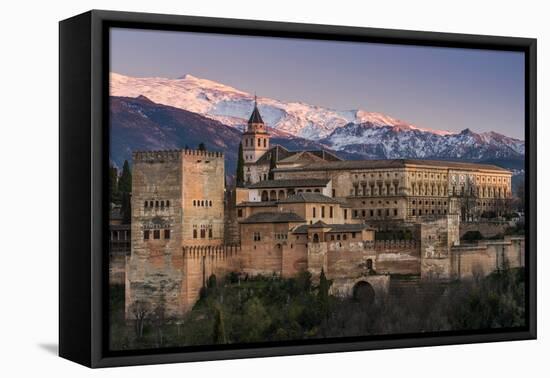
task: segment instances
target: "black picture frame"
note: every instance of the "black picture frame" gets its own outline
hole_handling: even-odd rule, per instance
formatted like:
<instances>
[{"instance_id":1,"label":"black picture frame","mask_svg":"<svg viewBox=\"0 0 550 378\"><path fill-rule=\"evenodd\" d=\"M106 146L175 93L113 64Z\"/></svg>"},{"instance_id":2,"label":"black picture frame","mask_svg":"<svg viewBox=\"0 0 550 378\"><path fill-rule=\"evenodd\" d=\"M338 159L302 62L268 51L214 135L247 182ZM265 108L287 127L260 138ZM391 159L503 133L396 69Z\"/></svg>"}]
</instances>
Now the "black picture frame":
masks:
<instances>
[{"instance_id":1,"label":"black picture frame","mask_svg":"<svg viewBox=\"0 0 550 378\"><path fill-rule=\"evenodd\" d=\"M59 81L60 172L59 277L59 356L90 367L102 367L288 355L472 343L536 339L536 307L536 39L335 26L120 12L94 10L59 22ZM114 26L143 29L195 31L228 34L372 42L398 44L520 51L525 53L525 83L526 207L528 211L526 219L526 309L527 327L513 330L500 329L486 332L455 332L440 334L416 334L271 344L214 346L190 349L150 350L119 353L109 352L106 344L107 308L106 301L108 272L104 246L107 242L107 178L109 136L108 29Z\"/></svg>"}]
</instances>

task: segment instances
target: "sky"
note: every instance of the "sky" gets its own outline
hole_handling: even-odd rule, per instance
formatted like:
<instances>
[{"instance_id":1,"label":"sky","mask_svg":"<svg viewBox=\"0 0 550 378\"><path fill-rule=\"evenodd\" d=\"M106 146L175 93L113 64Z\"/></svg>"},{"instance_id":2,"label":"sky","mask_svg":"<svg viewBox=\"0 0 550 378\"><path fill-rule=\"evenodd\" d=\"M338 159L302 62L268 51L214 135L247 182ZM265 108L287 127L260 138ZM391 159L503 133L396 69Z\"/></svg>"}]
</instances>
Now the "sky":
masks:
<instances>
[{"instance_id":1,"label":"sky","mask_svg":"<svg viewBox=\"0 0 550 378\"><path fill-rule=\"evenodd\" d=\"M524 53L517 52L430 47L265 37L233 36L214 34L123 29L111 29L111 71L128 76L177 78L187 74L219 82L247 92L284 101L298 101L339 110L360 109L373 112L380 112L424 128L458 131L468 128L476 132L493 131L524 140Z\"/></svg>"}]
</instances>

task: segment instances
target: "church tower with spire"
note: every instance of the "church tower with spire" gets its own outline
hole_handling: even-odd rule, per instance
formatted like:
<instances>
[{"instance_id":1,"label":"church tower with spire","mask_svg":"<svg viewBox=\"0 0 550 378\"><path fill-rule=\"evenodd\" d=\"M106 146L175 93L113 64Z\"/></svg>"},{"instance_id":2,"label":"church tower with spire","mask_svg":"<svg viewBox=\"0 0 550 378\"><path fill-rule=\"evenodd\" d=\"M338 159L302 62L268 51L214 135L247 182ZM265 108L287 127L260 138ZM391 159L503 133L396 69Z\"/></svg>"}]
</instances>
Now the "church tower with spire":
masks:
<instances>
[{"instance_id":1,"label":"church tower with spire","mask_svg":"<svg viewBox=\"0 0 550 378\"><path fill-rule=\"evenodd\" d=\"M262 118L258 109L256 96L255 95L254 103L254 107L251 115L248 121L246 130L242 136L242 142L244 159L245 165L248 164L254 163L269 150L270 146L269 142L270 138L267 128Z\"/></svg>"}]
</instances>

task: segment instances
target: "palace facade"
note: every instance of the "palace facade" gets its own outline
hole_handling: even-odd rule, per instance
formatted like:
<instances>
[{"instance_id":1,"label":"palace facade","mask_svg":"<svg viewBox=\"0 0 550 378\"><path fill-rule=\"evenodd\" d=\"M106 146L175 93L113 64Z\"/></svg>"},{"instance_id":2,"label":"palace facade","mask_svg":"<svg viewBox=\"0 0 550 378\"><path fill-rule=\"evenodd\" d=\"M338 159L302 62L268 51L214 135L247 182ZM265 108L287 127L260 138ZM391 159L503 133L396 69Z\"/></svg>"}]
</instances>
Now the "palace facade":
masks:
<instances>
[{"instance_id":1,"label":"palace facade","mask_svg":"<svg viewBox=\"0 0 550 378\"><path fill-rule=\"evenodd\" d=\"M358 287L372 286L379 295L387 289L391 274L405 274L445 280L470 276L478 264L488 273L507 261L513 266L523 265L523 238L511 238L466 249L460 246L459 227L461 221L481 216L485 212L504 213L504 203L511 198L511 172L492 165L408 159L345 161L326 151L291 151L279 146L270 146L270 134L255 103L247 128L242 137L245 185L228 196L224 184L224 158L222 153L190 150L133 152L131 250L125 265L126 314L130 319L136 305L144 303L163 304L168 317L180 317L193 306L211 274L222 277L231 272L243 275L273 275L289 277L306 270L317 280L322 271L333 281L332 293L336 295L352 295ZM230 227L237 229L237 240L230 239L226 231ZM391 229L401 236L380 237Z\"/></svg>"}]
</instances>

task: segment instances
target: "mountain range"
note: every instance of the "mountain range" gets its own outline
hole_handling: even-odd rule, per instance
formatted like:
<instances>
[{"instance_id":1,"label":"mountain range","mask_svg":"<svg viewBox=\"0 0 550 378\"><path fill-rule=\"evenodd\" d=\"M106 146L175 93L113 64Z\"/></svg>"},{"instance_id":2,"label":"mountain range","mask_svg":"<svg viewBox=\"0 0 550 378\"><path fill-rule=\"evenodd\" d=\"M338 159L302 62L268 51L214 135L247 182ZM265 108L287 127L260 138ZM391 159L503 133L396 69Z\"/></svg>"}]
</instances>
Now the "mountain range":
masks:
<instances>
[{"instance_id":1,"label":"mountain range","mask_svg":"<svg viewBox=\"0 0 550 378\"><path fill-rule=\"evenodd\" d=\"M348 159L421 158L478 161L491 161L495 164L520 166L524 158L525 142L494 132L475 133L470 127L458 132L422 128L384 114L359 109L353 110L336 110L299 102L289 102L258 96L257 101L260 112L272 135L272 142L291 148L322 148L329 149ZM119 166L121 158L128 158L130 149L181 148L185 146L196 147L196 143L203 142L210 148L225 151L229 162L229 168L233 168L240 136L253 107L254 95L221 83L188 75L176 79L158 78L138 78L111 73L110 83L111 105L112 160Z\"/></svg>"}]
</instances>

